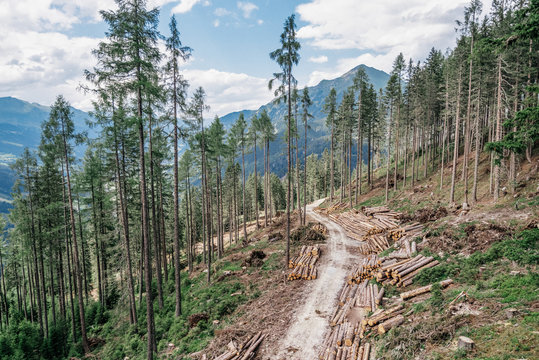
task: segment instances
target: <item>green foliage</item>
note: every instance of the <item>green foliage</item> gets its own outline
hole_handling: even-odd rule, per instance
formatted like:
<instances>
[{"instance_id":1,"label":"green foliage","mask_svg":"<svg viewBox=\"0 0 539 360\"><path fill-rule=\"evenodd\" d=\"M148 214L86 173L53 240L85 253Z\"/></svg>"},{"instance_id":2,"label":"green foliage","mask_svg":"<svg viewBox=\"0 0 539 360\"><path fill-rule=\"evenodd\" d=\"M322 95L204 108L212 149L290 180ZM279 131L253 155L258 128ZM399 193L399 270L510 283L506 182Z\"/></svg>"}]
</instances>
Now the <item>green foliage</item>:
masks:
<instances>
[{"instance_id":1,"label":"green foliage","mask_svg":"<svg viewBox=\"0 0 539 360\"><path fill-rule=\"evenodd\" d=\"M431 296L428 301L431 308L432 312L437 312L441 310L444 302L444 297L442 291L442 289L439 283L434 283L432 286L431 292Z\"/></svg>"},{"instance_id":2,"label":"green foliage","mask_svg":"<svg viewBox=\"0 0 539 360\"><path fill-rule=\"evenodd\" d=\"M503 124L506 130L506 133L501 141L486 143L486 150L495 152L499 157L503 157L504 150L508 150L520 154L526 149L529 144L533 144L539 140L539 106L531 106L517 112L514 117L506 120ZM539 94L539 86L529 87L529 89L532 93ZM532 98L537 96L532 95Z\"/></svg>"},{"instance_id":3,"label":"green foliage","mask_svg":"<svg viewBox=\"0 0 539 360\"><path fill-rule=\"evenodd\" d=\"M60 321L55 325L51 325L49 331L50 331L49 338L43 338L37 324L33 324L25 320L12 324L4 331L0 335L0 358L8 360L13 359L28 360L37 359L35 360L48 359L54 360L65 358L69 351L68 344L69 332L68 327L64 321Z\"/></svg>"},{"instance_id":4,"label":"green foliage","mask_svg":"<svg viewBox=\"0 0 539 360\"><path fill-rule=\"evenodd\" d=\"M503 303L511 303L520 302L524 303L531 302L537 299L539 286L539 273L535 272L531 272L525 275L517 275L501 274L488 281L488 288L493 290L493 296L501 298Z\"/></svg>"},{"instance_id":5,"label":"green foliage","mask_svg":"<svg viewBox=\"0 0 539 360\"><path fill-rule=\"evenodd\" d=\"M484 252L476 252L468 258L462 258L458 257L432 268L421 271L415 279L418 284L425 285L442 280L449 277L464 283L473 284L475 282L479 267L486 264L491 263L504 258L523 266L528 265L537 265L539 262L539 229L530 229L523 231L519 234L513 237L493 244L489 249Z\"/></svg>"}]
</instances>

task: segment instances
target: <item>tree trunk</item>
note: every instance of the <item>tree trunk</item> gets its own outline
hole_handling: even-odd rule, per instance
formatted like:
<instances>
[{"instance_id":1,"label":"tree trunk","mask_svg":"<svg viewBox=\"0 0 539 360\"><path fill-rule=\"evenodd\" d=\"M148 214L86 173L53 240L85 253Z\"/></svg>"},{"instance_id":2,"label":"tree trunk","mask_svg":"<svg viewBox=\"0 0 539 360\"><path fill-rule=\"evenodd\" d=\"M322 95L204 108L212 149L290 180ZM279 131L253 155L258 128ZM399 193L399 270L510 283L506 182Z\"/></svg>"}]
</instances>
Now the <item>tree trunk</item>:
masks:
<instances>
[{"instance_id":1,"label":"tree trunk","mask_svg":"<svg viewBox=\"0 0 539 360\"><path fill-rule=\"evenodd\" d=\"M331 130L330 159L331 163L330 164L330 200L332 203L334 196L334 123L332 118L331 126Z\"/></svg>"},{"instance_id":2,"label":"tree trunk","mask_svg":"<svg viewBox=\"0 0 539 360\"><path fill-rule=\"evenodd\" d=\"M77 284L78 298L78 304L80 320L82 344L84 352L87 353L90 351L87 338L83 297L83 286L80 266L78 245L72 196L70 176L69 162L66 138L63 121L61 121L62 129L64 152L65 169L66 173L67 182L68 198L70 215L71 231L71 235L73 240L74 250L74 267Z\"/></svg>"},{"instance_id":3,"label":"tree trunk","mask_svg":"<svg viewBox=\"0 0 539 360\"><path fill-rule=\"evenodd\" d=\"M255 131L254 138L254 209L256 221L256 229L258 230L260 226L259 227L259 222L258 201L258 191L257 166L257 142L256 133Z\"/></svg>"},{"instance_id":4,"label":"tree trunk","mask_svg":"<svg viewBox=\"0 0 539 360\"><path fill-rule=\"evenodd\" d=\"M308 129L307 122L307 118L309 117L306 117L304 123L304 170L303 183L304 187L303 192L304 196L303 221L304 226L306 223L306 217L307 195L307 127Z\"/></svg>"},{"instance_id":5,"label":"tree trunk","mask_svg":"<svg viewBox=\"0 0 539 360\"><path fill-rule=\"evenodd\" d=\"M242 146L242 179L243 177L242 184L242 197L243 207L242 211L243 213L243 224L244 242L247 242L246 219L246 201L245 197L246 187L246 177L245 173L244 156L244 144L245 140L242 132L242 140L241 138Z\"/></svg>"},{"instance_id":6,"label":"tree trunk","mask_svg":"<svg viewBox=\"0 0 539 360\"><path fill-rule=\"evenodd\" d=\"M502 135L502 71L502 59L500 54L497 61L497 96L496 117L496 121L495 136L494 141L501 141ZM500 180L501 174L499 162L496 161L494 171L494 199L497 203L499 197Z\"/></svg>"},{"instance_id":7,"label":"tree trunk","mask_svg":"<svg viewBox=\"0 0 539 360\"><path fill-rule=\"evenodd\" d=\"M362 90L360 93L358 103L358 116L357 139L356 160L356 175L355 198L355 202L356 206L359 205L359 196L361 192L361 185L362 151L362 143L361 120L361 116L362 94Z\"/></svg>"},{"instance_id":8,"label":"tree trunk","mask_svg":"<svg viewBox=\"0 0 539 360\"><path fill-rule=\"evenodd\" d=\"M456 108L454 146L453 163L452 174L450 196L450 203L454 204L455 202L454 196L455 192L455 188L456 172L458 158L459 148L459 137L460 115L460 108L461 86L461 72L459 67L459 70L457 84L458 89L457 92L457 103Z\"/></svg>"},{"instance_id":9,"label":"tree trunk","mask_svg":"<svg viewBox=\"0 0 539 360\"><path fill-rule=\"evenodd\" d=\"M385 195L385 202L387 203L388 199L389 183L389 178L390 158L390 145L392 128L391 127L392 119L393 115L392 104L390 104L390 117L389 128L387 144L387 155L386 174Z\"/></svg>"},{"instance_id":10,"label":"tree trunk","mask_svg":"<svg viewBox=\"0 0 539 360\"><path fill-rule=\"evenodd\" d=\"M290 257L290 207L291 205L290 200L291 180L290 182L291 170L291 149L290 145L291 139L291 118L292 114L291 103L291 66L287 69L289 70L287 79L288 85L287 89L288 91L287 102L288 100L287 137L287 206L286 210L287 214L286 227L286 241L287 241L285 266L287 267L289 263Z\"/></svg>"}]
</instances>

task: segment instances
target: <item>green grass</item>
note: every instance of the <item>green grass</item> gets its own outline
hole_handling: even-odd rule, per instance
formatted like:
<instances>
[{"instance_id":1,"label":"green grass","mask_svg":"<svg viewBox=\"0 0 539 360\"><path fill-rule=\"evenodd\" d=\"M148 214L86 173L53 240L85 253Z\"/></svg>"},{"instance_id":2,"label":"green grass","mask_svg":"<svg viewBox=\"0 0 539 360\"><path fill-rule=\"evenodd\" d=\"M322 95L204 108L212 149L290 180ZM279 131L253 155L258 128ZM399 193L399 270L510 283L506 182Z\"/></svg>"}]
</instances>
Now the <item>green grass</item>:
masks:
<instances>
[{"instance_id":1,"label":"green grass","mask_svg":"<svg viewBox=\"0 0 539 360\"><path fill-rule=\"evenodd\" d=\"M378 206L382 205L385 201L385 194L380 195L371 197L365 201L360 203L360 206L368 206L366 207Z\"/></svg>"},{"instance_id":2,"label":"green grass","mask_svg":"<svg viewBox=\"0 0 539 360\"><path fill-rule=\"evenodd\" d=\"M419 273L415 280L417 284L425 285L442 280L446 278L452 278L460 283L471 284L475 284L478 279L479 267L487 264L500 266L505 260L514 262L522 266L531 266L539 264L539 229L523 230L520 234L493 244L489 249L484 252L476 252L467 258L457 256L441 260L441 265L428 269L426 269Z\"/></svg>"},{"instance_id":3,"label":"green grass","mask_svg":"<svg viewBox=\"0 0 539 360\"><path fill-rule=\"evenodd\" d=\"M215 329L226 324L227 319L238 307L251 299L260 295L260 291L254 285L246 284L234 276L227 277L220 281L216 280L225 271L237 271L242 269L239 262L227 261L221 262L217 261L211 284L207 284L206 273L201 273L191 279L186 272L182 272L182 315L176 319L173 315L175 307L174 286L174 276L170 274L169 281L163 286L170 295L164 297L164 306L162 310L154 302L156 339L158 344L158 352L165 350L170 342L175 345L175 358L181 359L187 354L201 350L206 347L213 337ZM98 318L106 315L111 319L102 326L91 327L90 336L102 338L105 342L103 348L97 351L102 358L111 359L144 359L146 346L145 335L146 308L143 300L142 307L137 302L138 330L127 322L126 309L114 309L102 315L97 308L90 313L95 322L99 323ZM191 314L204 313L208 314L208 320L201 320L196 326L189 328L188 319ZM214 325L213 320L219 320L219 325Z\"/></svg>"}]
</instances>

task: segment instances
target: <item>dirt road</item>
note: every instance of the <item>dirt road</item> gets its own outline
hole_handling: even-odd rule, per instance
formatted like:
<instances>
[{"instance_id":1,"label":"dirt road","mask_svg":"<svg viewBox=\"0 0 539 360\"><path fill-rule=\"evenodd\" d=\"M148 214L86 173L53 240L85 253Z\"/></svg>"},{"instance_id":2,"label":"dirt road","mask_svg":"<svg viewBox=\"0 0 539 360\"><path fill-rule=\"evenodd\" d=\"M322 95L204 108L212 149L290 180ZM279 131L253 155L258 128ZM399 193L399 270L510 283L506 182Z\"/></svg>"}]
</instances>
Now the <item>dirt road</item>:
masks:
<instances>
[{"instance_id":1,"label":"dirt road","mask_svg":"<svg viewBox=\"0 0 539 360\"><path fill-rule=\"evenodd\" d=\"M276 346L276 354L271 359L287 360L294 359L303 360L316 359L326 331L329 329L328 318L335 308L338 294L345 283L345 278L354 258L347 250L346 245L356 245L346 235L342 228L328 219L314 212L313 209L323 201L321 200L307 206L307 214L316 221L323 223L329 229L329 235L327 239L327 249L322 254L318 270L319 278L313 281L309 281L304 292L305 296L302 303L297 303L297 311L286 335Z\"/></svg>"}]
</instances>

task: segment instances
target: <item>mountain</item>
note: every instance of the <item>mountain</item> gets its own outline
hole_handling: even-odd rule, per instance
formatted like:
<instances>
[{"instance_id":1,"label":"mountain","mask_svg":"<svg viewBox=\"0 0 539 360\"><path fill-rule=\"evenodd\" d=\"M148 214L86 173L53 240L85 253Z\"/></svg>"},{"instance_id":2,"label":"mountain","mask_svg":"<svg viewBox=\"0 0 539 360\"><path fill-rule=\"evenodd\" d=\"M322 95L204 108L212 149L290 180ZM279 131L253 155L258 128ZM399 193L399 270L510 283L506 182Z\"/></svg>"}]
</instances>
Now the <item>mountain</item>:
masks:
<instances>
[{"instance_id":1,"label":"mountain","mask_svg":"<svg viewBox=\"0 0 539 360\"><path fill-rule=\"evenodd\" d=\"M15 179L8 166L23 152L24 148L37 149L40 139L42 121L48 119L50 108L35 103L31 103L11 97L2 97L0 101L0 213L5 211L9 206L10 192ZM329 145L329 134L325 122L325 115L322 110L325 99L332 88L336 88L338 101L340 101L345 90L353 84L353 79L359 67L363 67L375 89L384 88L389 78L388 73L363 65L359 65L341 76L331 80L323 80L315 86L308 88L313 104L309 111L314 115L310 122L311 128L308 132L308 155L314 153L320 154ZM285 116L287 112L287 107L285 103L275 104L271 102L255 110L246 110L242 111L248 123L252 115L266 109L275 125L277 132L276 140L270 144L270 170L280 176L284 175L287 168L284 143L284 134L286 129ZM95 137L97 129L89 130L85 120L90 118L89 113L73 108L75 127L77 131L89 131L89 137ZM222 117L220 121L229 129L239 116L240 112L233 112ZM254 153L246 155L246 167L248 173L254 170ZM78 147L75 152L80 159L83 155L84 147ZM257 165L263 170L263 165L261 160ZM301 147L299 156L303 156L303 147ZM257 153L262 159L262 149Z\"/></svg>"},{"instance_id":2,"label":"mountain","mask_svg":"<svg viewBox=\"0 0 539 360\"><path fill-rule=\"evenodd\" d=\"M310 111L313 117L309 122L311 128L308 132L308 138L307 155L314 153L321 154L324 148L329 147L329 133L325 123L326 116L323 110L324 101L332 88L336 89L338 102L340 102L344 93L353 83L354 76L359 68L363 68L368 76L370 81L377 90L385 87L390 76L386 73L377 69L363 65L359 65L347 72L341 76L331 80L322 80L319 84L308 88L310 96L313 102ZM268 113L276 128L277 132L276 140L270 144L270 163L271 171L280 176L284 175L287 167L284 144L284 136L286 128L285 116L287 113L287 107L286 103L275 104L271 102L255 110L247 110L235 112L226 115L221 118L222 123L228 128L238 119L240 113L243 112L245 118L248 122L253 115L261 112L265 109ZM254 169L254 155L252 154L246 156L246 168L249 173ZM261 161L256 167L263 171L263 165ZM300 147L300 157L303 157L303 146ZM355 159L355 151L353 151L353 164ZM257 154L262 155L262 150L258 150ZM299 134L303 134L302 126Z\"/></svg>"},{"instance_id":3,"label":"mountain","mask_svg":"<svg viewBox=\"0 0 539 360\"><path fill-rule=\"evenodd\" d=\"M9 166L23 151L25 147L35 150L39 147L41 132L41 123L49 117L50 107L28 102L11 97L0 97L0 213L5 211L9 203L11 189L14 182L14 176ZM89 113L73 108L73 118L77 131L85 130L88 128L86 124L86 119L90 118ZM82 148L76 149L77 155L82 155ZM90 131L92 135L95 131Z\"/></svg>"}]
</instances>

